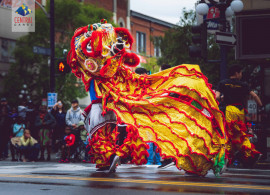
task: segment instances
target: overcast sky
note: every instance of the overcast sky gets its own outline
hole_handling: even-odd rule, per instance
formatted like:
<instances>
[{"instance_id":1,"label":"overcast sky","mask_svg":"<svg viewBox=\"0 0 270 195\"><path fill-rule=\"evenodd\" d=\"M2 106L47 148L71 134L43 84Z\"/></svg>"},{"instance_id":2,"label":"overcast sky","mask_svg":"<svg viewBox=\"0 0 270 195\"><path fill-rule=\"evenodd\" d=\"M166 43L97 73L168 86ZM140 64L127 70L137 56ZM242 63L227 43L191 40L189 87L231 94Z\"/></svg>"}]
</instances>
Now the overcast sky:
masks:
<instances>
[{"instance_id":1,"label":"overcast sky","mask_svg":"<svg viewBox=\"0 0 270 195\"><path fill-rule=\"evenodd\" d=\"M160 19L174 24L178 23L182 12L182 10L185 6L188 10L193 9L194 11L195 7L195 2L197 2L197 0L131 0L131 7L130 9L152 17Z\"/></svg>"}]
</instances>

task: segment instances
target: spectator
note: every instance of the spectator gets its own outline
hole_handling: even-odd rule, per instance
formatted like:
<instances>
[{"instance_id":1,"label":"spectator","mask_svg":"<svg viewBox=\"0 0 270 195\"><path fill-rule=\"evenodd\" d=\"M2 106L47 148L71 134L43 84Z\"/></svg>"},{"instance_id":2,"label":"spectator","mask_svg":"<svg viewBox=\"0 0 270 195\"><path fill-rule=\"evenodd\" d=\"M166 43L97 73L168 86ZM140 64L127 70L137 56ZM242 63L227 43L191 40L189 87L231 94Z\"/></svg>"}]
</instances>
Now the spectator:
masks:
<instances>
[{"instance_id":1,"label":"spectator","mask_svg":"<svg viewBox=\"0 0 270 195\"><path fill-rule=\"evenodd\" d=\"M62 141L61 148L61 152L62 152L61 156L61 160L58 162L70 162L70 159L71 151L74 150L75 139L75 135L71 133L71 128L70 126L66 126L65 129L65 135Z\"/></svg>"},{"instance_id":2,"label":"spectator","mask_svg":"<svg viewBox=\"0 0 270 195\"><path fill-rule=\"evenodd\" d=\"M23 124L23 119L20 117L19 117L13 126L13 137L21 137L23 134L24 130L26 127L24 123Z\"/></svg>"},{"instance_id":3,"label":"spectator","mask_svg":"<svg viewBox=\"0 0 270 195\"><path fill-rule=\"evenodd\" d=\"M28 109L28 111L26 113L26 128L30 130L31 132L31 136L35 138L36 139L38 139L38 132L35 128L35 121L37 114L35 107L35 106L31 100L29 100L27 105Z\"/></svg>"},{"instance_id":4,"label":"spectator","mask_svg":"<svg viewBox=\"0 0 270 195\"><path fill-rule=\"evenodd\" d=\"M88 134L87 130L85 129L84 124L81 120L78 124L78 128L80 132L80 138L82 142L82 143L84 146L85 152L85 156L83 162L89 162L89 154L88 154L90 149L89 145Z\"/></svg>"},{"instance_id":5,"label":"spectator","mask_svg":"<svg viewBox=\"0 0 270 195\"><path fill-rule=\"evenodd\" d=\"M24 157L23 162L30 161L37 161L39 150L39 145L37 141L31 136L30 130L26 129L25 128L23 135L20 139L21 143L20 150L22 154Z\"/></svg>"},{"instance_id":6,"label":"spectator","mask_svg":"<svg viewBox=\"0 0 270 195\"><path fill-rule=\"evenodd\" d=\"M4 97L2 97L1 100L1 107L5 107L7 108L8 114L9 114L11 110L9 104L8 106L8 102L6 98ZM8 158L8 141L7 143L4 147L2 157L4 158ZM11 130L10 126L8 129L9 133ZM10 124L8 125L11 125L11 120L9 120ZM1 157L1 153L0 155Z\"/></svg>"},{"instance_id":7,"label":"spectator","mask_svg":"<svg viewBox=\"0 0 270 195\"><path fill-rule=\"evenodd\" d=\"M46 106L41 105L40 107L38 115L36 117L35 125L36 127L39 131L39 135L40 147L41 155L39 160L43 161L44 159L45 161L44 154L46 148L47 150L47 160L50 161L51 145L51 131L52 129L55 125L56 124L55 119L47 110Z\"/></svg>"},{"instance_id":8,"label":"spectator","mask_svg":"<svg viewBox=\"0 0 270 195\"><path fill-rule=\"evenodd\" d=\"M136 73L140 75L147 75L147 73L148 73L146 69L144 68L138 67L140 68L136 68L135 70L135 74Z\"/></svg>"},{"instance_id":9,"label":"spectator","mask_svg":"<svg viewBox=\"0 0 270 195\"><path fill-rule=\"evenodd\" d=\"M30 109L26 106L26 102L24 100L21 104L21 105L18 106L18 115L23 118L24 122L26 120L27 112L30 112L34 110L35 109Z\"/></svg>"},{"instance_id":10,"label":"spectator","mask_svg":"<svg viewBox=\"0 0 270 195\"><path fill-rule=\"evenodd\" d=\"M4 155L5 151L9 141L9 138L11 134L11 127L10 118L8 116L8 106L6 105L1 105L0 108L0 160L7 158L7 154Z\"/></svg>"},{"instance_id":11,"label":"spectator","mask_svg":"<svg viewBox=\"0 0 270 195\"><path fill-rule=\"evenodd\" d=\"M11 110L9 104L8 106L8 102L6 98L4 97L2 97L1 100L1 106L6 106L8 110L9 113L10 111Z\"/></svg>"},{"instance_id":12,"label":"spectator","mask_svg":"<svg viewBox=\"0 0 270 195\"><path fill-rule=\"evenodd\" d=\"M16 142L17 144L16 138L19 138L23 136L25 128L25 123L24 125L22 117L19 117L13 126L13 138L11 139L11 143L15 143ZM11 155L12 157L12 161L16 161L15 156L15 149L16 145L15 144L11 144L10 147ZM21 157L20 158L21 160Z\"/></svg>"},{"instance_id":13,"label":"spectator","mask_svg":"<svg viewBox=\"0 0 270 195\"><path fill-rule=\"evenodd\" d=\"M55 145L56 140L60 140L64 135L65 134L65 130L66 122L65 123L66 114L62 101L58 101L53 107L51 111L51 113L54 117L56 120L56 125L53 132L53 137L52 142L54 147Z\"/></svg>"},{"instance_id":14,"label":"spectator","mask_svg":"<svg viewBox=\"0 0 270 195\"><path fill-rule=\"evenodd\" d=\"M16 109L16 107L12 107L11 112L9 114L10 121L13 126L17 121L18 117L17 107Z\"/></svg>"},{"instance_id":15,"label":"spectator","mask_svg":"<svg viewBox=\"0 0 270 195\"><path fill-rule=\"evenodd\" d=\"M84 117L82 113L83 113L78 104L78 99L77 101L76 99L71 102L71 108L67 111L66 118L66 124L72 128L74 130L76 130L78 126L78 124L81 120L82 122L84 121ZM78 131L76 134L78 135Z\"/></svg>"},{"instance_id":16,"label":"spectator","mask_svg":"<svg viewBox=\"0 0 270 195\"><path fill-rule=\"evenodd\" d=\"M171 68L171 66L167 64L164 64L161 66L159 71L161 71Z\"/></svg>"}]
</instances>

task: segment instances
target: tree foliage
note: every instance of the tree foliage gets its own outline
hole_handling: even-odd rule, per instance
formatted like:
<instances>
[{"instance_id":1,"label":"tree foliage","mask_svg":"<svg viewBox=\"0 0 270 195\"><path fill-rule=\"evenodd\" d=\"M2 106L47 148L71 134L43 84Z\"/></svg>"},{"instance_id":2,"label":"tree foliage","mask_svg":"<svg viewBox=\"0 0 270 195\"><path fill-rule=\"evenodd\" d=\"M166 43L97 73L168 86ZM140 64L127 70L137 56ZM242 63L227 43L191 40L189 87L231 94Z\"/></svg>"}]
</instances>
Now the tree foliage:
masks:
<instances>
[{"instance_id":1,"label":"tree foliage","mask_svg":"<svg viewBox=\"0 0 270 195\"><path fill-rule=\"evenodd\" d=\"M141 63L142 67L149 71L150 71L151 75L152 74L159 72L160 65L159 67L157 64L157 59L155 57L151 57L146 59L146 63Z\"/></svg>"},{"instance_id":2,"label":"tree foliage","mask_svg":"<svg viewBox=\"0 0 270 195\"><path fill-rule=\"evenodd\" d=\"M15 55L16 63L12 64L8 74L5 80L4 94L12 104L16 104L18 99L19 94L22 88L23 84L27 84L29 93L33 101L37 103L41 103L41 99L46 97L49 90L49 66L48 64L49 56L39 55L33 53L33 46L39 46L49 48L50 46L50 23L48 19L41 9L36 9L35 17L36 23L36 27L35 32L32 32L25 36L17 40L14 55ZM103 9L90 4L83 4L73 0L55 0L55 28L56 32L55 55L57 57L64 57L62 53L63 49L70 50L70 40L75 30L79 27L98 22L103 18L107 19L109 22L112 15L112 13ZM73 74L68 74L64 76L56 76L56 91L58 94L60 100L67 101L79 97L84 97L86 94L84 87ZM49 4L47 4L46 9L49 14ZM57 64L57 60L55 60L55 65Z\"/></svg>"}]
</instances>

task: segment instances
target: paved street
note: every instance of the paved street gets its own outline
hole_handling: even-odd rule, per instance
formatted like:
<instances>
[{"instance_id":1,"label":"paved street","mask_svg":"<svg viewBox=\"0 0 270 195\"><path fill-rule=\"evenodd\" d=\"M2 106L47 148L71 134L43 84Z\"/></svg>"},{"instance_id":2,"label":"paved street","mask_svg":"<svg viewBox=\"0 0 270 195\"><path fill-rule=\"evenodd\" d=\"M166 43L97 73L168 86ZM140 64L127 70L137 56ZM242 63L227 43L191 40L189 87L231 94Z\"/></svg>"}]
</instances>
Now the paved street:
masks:
<instances>
[{"instance_id":1,"label":"paved street","mask_svg":"<svg viewBox=\"0 0 270 195\"><path fill-rule=\"evenodd\" d=\"M49 194L101 194L123 194L127 195L136 194L177 194L181 193L186 194L270 194L270 170L250 169L229 169L221 177L216 178L211 171L205 178L188 176L182 171L179 171L174 167L163 170L158 170L155 165L151 166L143 166L123 165L119 166L116 173L96 173L95 168L93 164L82 164L78 163L74 164L61 164L53 162L23 163L3 161L0 164L0 194Z\"/></svg>"}]
</instances>

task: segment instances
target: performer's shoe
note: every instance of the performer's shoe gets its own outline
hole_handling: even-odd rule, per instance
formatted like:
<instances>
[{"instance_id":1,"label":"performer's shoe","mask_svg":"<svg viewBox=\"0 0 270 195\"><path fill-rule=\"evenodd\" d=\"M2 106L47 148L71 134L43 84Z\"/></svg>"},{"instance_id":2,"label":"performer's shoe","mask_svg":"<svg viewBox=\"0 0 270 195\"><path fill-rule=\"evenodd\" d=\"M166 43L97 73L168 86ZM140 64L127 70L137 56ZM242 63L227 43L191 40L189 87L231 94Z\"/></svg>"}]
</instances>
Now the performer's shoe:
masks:
<instances>
[{"instance_id":1,"label":"performer's shoe","mask_svg":"<svg viewBox=\"0 0 270 195\"><path fill-rule=\"evenodd\" d=\"M197 177L201 177L200 176L194 173L188 172L186 170L185 175L186 176Z\"/></svg>"},{"instance_id":2,"label":"performer's shoe","mask_svg":"<svg viewBox=\"0 0 270 195\"><path fill-rule=\"evenodd\" d=\"M108 172L110 167L108 166L104 167L102 167L97 169L96 172Z\"/></svg>"},{"instance_id":3,"label":"performer's shoe","mask_svg":"<svg viewBox=\"0 0 270 195\"><path fill-rule=\"evenodd\" d=\"M256 154L253 162L251 166L252 169L260 159L262 156L262 154Z\"/></svg>"},{"instance_id":4,"label":"performer's shoe","mask_svg":"<svg viewBox=\"0 0 270 195\"><path fill-rule=\"evenodd\" d=\"M116 165L119 164L120 158L120 157L114 154L112 156L111 154L110 161L110 165L109 172L114 172L116 168Z\"/></svg>"},{"instance_id":5,"label":"performer's shoe","mask_svg":"<svg viewBox=\"0 0 270 195\"><path fill-rule=\"evenodd\" d=\"M162 163L161 161L162 165L158 166L158 169L165 169L169 167L176 165L175 164L171 158L167 159L165 159Z\"/></svg>"}]
</instances>

